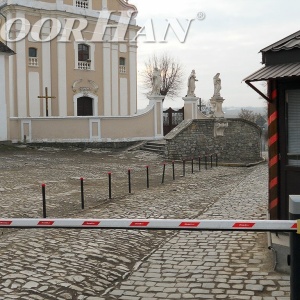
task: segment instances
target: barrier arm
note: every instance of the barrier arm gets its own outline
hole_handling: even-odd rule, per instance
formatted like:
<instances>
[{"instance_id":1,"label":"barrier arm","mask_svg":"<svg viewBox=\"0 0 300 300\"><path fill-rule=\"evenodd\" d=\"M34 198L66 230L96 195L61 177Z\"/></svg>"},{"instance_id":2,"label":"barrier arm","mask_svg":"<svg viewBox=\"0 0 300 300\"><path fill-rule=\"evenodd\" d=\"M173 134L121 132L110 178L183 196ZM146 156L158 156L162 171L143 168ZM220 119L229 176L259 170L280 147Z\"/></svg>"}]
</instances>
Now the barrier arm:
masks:
<instances>
[{"instance_id":1,"label":"barrier arm","mask_svg":"<svg viewBox=\"0 0 300 300\"><path fill-rule=\"evenodd\" d=\"M51 229L55 228L70 229L113 229L164 230L185 230L208 231L263 231L286 232L297 232L297 221L289 220L184 220L176 219L172 220L166 219L88 219L52 219L0 219L0 228L45 228Z\"/></svg>"}]
</instances>

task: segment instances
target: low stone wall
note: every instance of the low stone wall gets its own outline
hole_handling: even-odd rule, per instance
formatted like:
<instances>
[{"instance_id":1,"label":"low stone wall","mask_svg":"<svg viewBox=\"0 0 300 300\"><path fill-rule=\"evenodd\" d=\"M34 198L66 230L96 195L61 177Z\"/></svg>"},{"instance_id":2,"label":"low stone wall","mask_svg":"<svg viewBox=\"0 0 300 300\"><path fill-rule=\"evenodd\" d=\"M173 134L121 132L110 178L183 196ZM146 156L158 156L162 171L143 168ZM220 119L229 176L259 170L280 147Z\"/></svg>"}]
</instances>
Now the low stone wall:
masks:
<instances>
[{"instance_id":1,"label":"low stone wall","mask_svg":"<svg viewBox=\"0 0 300 300\"><path fill-rule=\"evenodd\" d=\"M215 131L215 127L220 121L216 119L209 119L205 120L188 120L184 121L166 136L166 145L165 156L170 159L187 159L213 153L218 153L220 162L237 163L253 163L261 160L261 130L256 124L242 119L225 119L220 122L228 123L228 126L224 131L224 136L216 136Z\"/></svg>"}]
</instances>

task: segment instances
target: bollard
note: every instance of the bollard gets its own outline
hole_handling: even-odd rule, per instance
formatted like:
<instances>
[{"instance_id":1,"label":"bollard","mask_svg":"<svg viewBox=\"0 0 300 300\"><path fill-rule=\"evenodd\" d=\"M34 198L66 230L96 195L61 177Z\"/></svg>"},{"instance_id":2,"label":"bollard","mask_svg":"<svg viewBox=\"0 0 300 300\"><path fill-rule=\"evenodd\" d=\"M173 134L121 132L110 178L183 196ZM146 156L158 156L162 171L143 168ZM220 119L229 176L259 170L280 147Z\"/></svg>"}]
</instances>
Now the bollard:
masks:
<instances>
[{"instance_id":1,"label":"bollard","mask_svg":"<svg viewBox=\"0 0 300 300\"><path fill-rule=\"evenodd\" d=\"M298 221L298 232L290 232L290 254L291 280L290 279L291 300L299 300L300 290L299 280L300 276L300 250L299 252L300 246L300 224ZM289 196L289 204L290 220L300 220L300 196Z\"/></svg>"},{"instance_id":2,"label":"bollard","mask_svg":"<svg viewBox=\"0 0 300 300\"><path fill-rule=\"evenodd\" d=\"M112 173L110 172L108 173L109 181L109 199L112 199L112 178L111 180Z\"/></svg>"},{"instance_id":3,"label":"bollard","mask_svg":"<svg viewBox=\"0 0 300 300\"><path fill-rule=\"evenodd\" d=\"M175 180L175 163L176 162L172 161L172 165L173 175L173 180Z\"/></svg>"},{"instance_id":4,"label":"bollard","mask_svg":"<svg viewBox=\"0 0 300 300\"><path fill-rule=\"evenodd\" d=\"M43 206L43 218L47 218L46 209L46 185L44 184L42 184L42 190Z\"/></svg>"},{"instance_id":5,"label":"bollard","mask_svg":"<svg viewBox=\"0 0 300 300\"><path fill-rule=\"evenodd\" d=\"M84 178L80 178L81 184L81 206L83 210L85 208L84 197Z\"/></svg>"},{"instance_id":6,"label":"bollard","mask_svg":"<svg viewBox=\"0 0 300 300\"><path fill-rule=\"evenodd\" d=\"M194 172L194 158L192 158L191 164L192 170L192 175Z\"/></svg>"},{"instance_id":7,"label":"bollard","mask_svg":"<svg viewBox=\"0 0 300 300\"><path fill-rule=\"evenodd\" d=\"M147 181L147 188L148 190L150 186L149 179L149 166L146 166Z\"/></svg>"},{"instance_id":8,"label":"bollard","mask_svg":"<svg viewBox=\"0 0 300 300\"><path fill-rule=\"evenodd\" d=\"M132 191L131 188L131 171L132 170L128 169L128 181L129 189L129 193L130 195Z\"/></svg>"},{"instance_id":9,"label":"bollard","mask_svg":"<svg viewBox=\"0 0 300 300\"><path fill-rule=\"evenodd\" d=\"M208 169L207 166L207 156L205 156L205 169L207 170Z\"/></svg>"},{"instance_id":10,"label":"bollard","mask_svg":"<svg viewBox=\"0 0 300 300\"><path fill-rule=\"evenodd\" d=\"M183 161L183 177L185 177L185 163L186 163L184 159Z\"/></svg>"},{"instance_id":11,"label":"bollard","mask_svg":"<svg viewBox=\"0 0 300 300\"><path fill-rule=\"evenodd\" d=\"M213 155L211 155L211 168L213 168Z\"/></svg>"},{"instance_id":12,"label":"bollard","mask_svg":"<svg viewBox=\"0 0 300 300\"><path fill-rule=\"evenodd\" d=\"M163 167L163 171L162 180L162 184L164 184L165 174L166 165L164 162Z\"/></svg>"},{"instance_id":13,"label":"bollard","mask_svg":"<svg viewBox=\"0 0 300 300\"><path fill-rule=\"evenodd\" d=\"M201 157L199 156L198 160L199 158L199 171L201 171Z\"/></svg>"},{"instance_id":14,"label":"bollard","mask_svg":"<svg viewBox=\"0 0 300 300\"><path fill-rule=\"evenodd\" d=\"M215 156L216 154L216 167L218 167L218 154L216 152Z\"/></svg>"}]
</instances>

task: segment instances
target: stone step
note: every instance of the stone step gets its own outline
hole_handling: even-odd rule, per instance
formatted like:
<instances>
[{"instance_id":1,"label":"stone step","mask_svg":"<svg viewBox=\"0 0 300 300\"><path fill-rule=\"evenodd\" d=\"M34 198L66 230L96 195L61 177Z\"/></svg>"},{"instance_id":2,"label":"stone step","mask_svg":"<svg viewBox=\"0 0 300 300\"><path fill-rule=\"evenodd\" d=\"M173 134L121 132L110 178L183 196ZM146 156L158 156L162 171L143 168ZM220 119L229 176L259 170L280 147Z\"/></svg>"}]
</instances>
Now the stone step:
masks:
<instances>
[{"instance_id":1,"label":"stone step","mask_svg":"<svg viewBox=\"0 0 300 300\"><path fill-rule=\"evenodd\" d=\"M161 143L153 142L148 142L140 148L142 149L140 150L155 152L160 154L164 154L165 148L165 144Z\"/></svg>"}]
</instances>

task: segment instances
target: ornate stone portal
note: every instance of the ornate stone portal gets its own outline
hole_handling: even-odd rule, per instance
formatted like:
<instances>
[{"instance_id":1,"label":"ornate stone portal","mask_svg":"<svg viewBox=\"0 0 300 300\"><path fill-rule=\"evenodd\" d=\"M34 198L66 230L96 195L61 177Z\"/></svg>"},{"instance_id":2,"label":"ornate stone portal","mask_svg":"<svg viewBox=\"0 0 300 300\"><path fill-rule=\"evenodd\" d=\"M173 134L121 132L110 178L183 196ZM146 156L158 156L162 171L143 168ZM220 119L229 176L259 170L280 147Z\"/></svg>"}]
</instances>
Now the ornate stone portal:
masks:
<instances>
[{"instance_id":1,"label":"ornate stone portal","mask_svg":"<svg viewBox=\"0 0 300 300\"><path fill-rule=\"evenodd\" d=\"M74 82L72 86L72 89L75 95L76 94L81 93L85 96L89 96L87 95L92 94L97 95L98 93L99 87L94 81L90 80L88 80L89 86L79 86L83 81L84 80L80 79Z\"/></svg>"}]
</instances>

